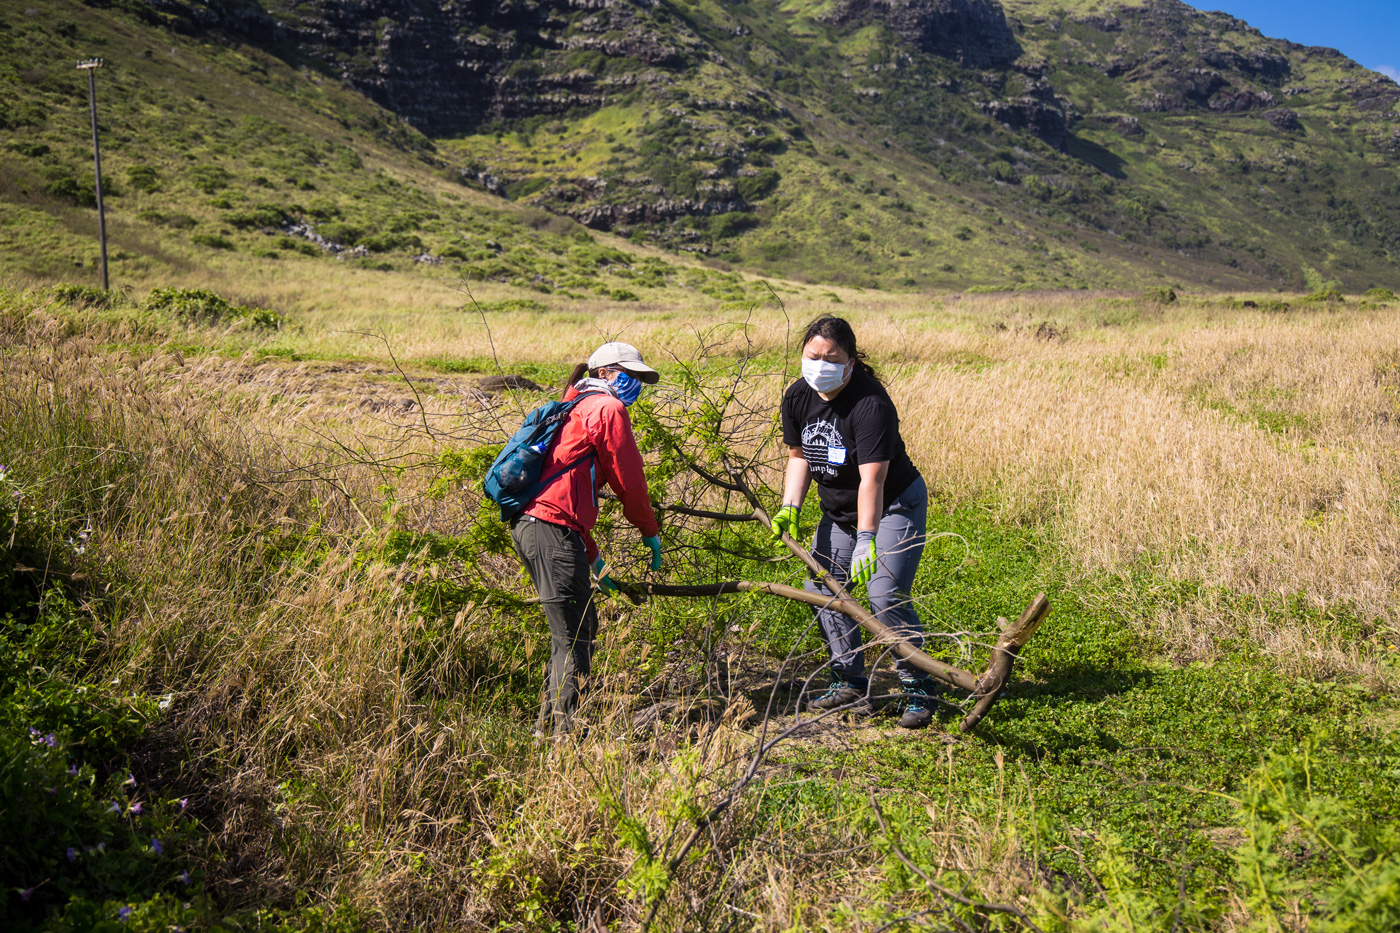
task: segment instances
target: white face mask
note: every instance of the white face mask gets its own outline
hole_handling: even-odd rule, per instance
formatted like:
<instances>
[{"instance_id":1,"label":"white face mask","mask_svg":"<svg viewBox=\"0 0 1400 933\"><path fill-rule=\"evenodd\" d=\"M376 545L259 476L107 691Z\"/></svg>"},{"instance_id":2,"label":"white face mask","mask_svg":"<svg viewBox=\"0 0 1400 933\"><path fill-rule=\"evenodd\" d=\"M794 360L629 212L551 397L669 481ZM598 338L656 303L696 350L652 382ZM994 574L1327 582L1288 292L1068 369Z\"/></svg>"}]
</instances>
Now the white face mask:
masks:
<instances>
[{"instance_id":1,"label":"white face mask","mask_svg":"<svg viewBox=\"0 0 1400 933\"><path fill-rule=\"evenodd\" d=\"M801 361L801 369L803 377L812 389L823 394L830 393L840 388L845 380L847 365L818 360L809 359L804 357Z\"/></svg>"}]
</instances>

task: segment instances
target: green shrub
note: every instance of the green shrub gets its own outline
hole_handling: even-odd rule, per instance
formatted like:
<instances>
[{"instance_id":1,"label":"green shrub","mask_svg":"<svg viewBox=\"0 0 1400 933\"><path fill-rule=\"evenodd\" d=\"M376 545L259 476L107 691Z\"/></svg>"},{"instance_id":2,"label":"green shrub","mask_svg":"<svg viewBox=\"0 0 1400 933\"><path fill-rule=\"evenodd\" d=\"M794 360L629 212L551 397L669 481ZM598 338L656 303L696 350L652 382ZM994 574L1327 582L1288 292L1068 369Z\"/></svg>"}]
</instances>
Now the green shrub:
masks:
<instances>
[{"instance_id":1,"label":"green shrub","mask_svg":"<svg viewBox=\"0 0 1400 933\"><path fill-rule=\"evenodd\" d=\"M546 305L539 301L532 299L504 299L499 301L479 303L480 309L485 312L525 312L536 313L548 310Z\"/></svg>"},{"instance_id":2,"label":"green shrub","mask_svg":"<svg viewBox=\"0 0 1400 933\"><path fill-rule=\"evenodd\" d=\"M1178 302L1178 296L1172 287L1164 286L1149 289L1142 294L1142 300L1159 304L1172 304Z\"/></svg>"},{"instance_id":3,"label":"green shrub","mask_svg":"<svg viewBox=\"0 0 1400 933\"><path fill-rule=\"evenodd\" d=\"M227 187L231 179L229 173L220 166L210 165L200 165L191 169L188 174L189 181L195 188L207 194L212 194Z\"/></svg>"},{"instance_id":4,"label":"green shrub","mask_svg":"<svg viewBox=\"0 0 1400 933\"><path fill-rule=\"evenodd\" d=\"M191 236L191 242L208 248L234 250L234 244L229 240L221 235L213 234L195 234Z\"/></svg>"},{"instance_id":5,"label":"green shrub","mask_svg":"<svg viewBox=\"0 0 1400 933\"><path fill-rule=\"evenodd\" d=\"M1009 162L997 160L991 163L988 167L989 172L994 179L1011 184L1020 184L1021 178L1019 174Z\"/></svg>"},{"instance_id":6,"label":"green shrub","mask_svg":"<svg viewBox=\"0 0 1400 933\"><path fill-rule=\"evenodd\" d=\"M374 252L388 252L401 249L422 252L425 247L418 236L411 234L382 233L366 236L358 240L356 245L362 246Z\"/></svg>"},{"instance_id":7,"label":"green shrub","mask_svg":"<svg viewBox=\"0 0 1400 933\"><path fill-rule=\"evenodd\" d=\"M249 210L232 213L226 216L227 222L233 226L242 229L261 227L281 227L287 219L287 213L280 205L270 204L260 204Z\"/></svg>"},{"instance_id":8,"label":"green shrub","mask_svg":"<svg viewBox=\"0 0 1400 933\"><path fill-rule=\"evenodd\" d=\"M1343 303L1344 299L1340 291L1335 288L1324 288L1305 296L1302 300L1307 302L1320 303Z\"/></svg>"},{"instance_id":9,"label":"green shrub","mask_svg":"<svg viewBox=\"0 0 1400 933\"><path fill-rule=\"evenodd\" d=\"M366 235L365 231L354 225L338 221L332 221L319 224L315 230L319 235L342 246L350 246L355 244Z\"/></svg>"},{"instance_id":10,"label":"green shrub","mask_svg":"<svg viewBox=\"0 0 1400 933\"><path fill-rule=\"evenodd\" d=\"M1374 287L1365 292L1365 297L1377 301L1393 301L1398 300L1395 292L1390 289L1382 287Z\"/></svg>"},{"instance_id":11,"label":"green shrub","mask_svg":"<svg viewBox=\"0 0 1400 933\"><path fill-rule=\"evenodd\" d=\"M52 291L55 297L71 305L105 309L111 307L119 295L115 290L104 290L96 287L65 283L53 287Z\"/></svg>"},{"instance_id":12,"label":"green shrub","mask_svg":"<svg viewBox=\"0 0 1400 933\"><path fill-rule=\"evenodd\" d=\"M709 230L712 236L719 238L729 238L740 234L759 225L759 219L752 214L740 212L730 212L709 217Z\"/></svg>"},{"instance_id":13,"label":"green shrub","mask_svg":"<svg viewBox=\"0 0 1400 933\"><path fill-rule=\"evenodd\" d=\"M753 176L742 177L736 180L736 188L741 198L748 202L760 201L770 195L776 190L781 179L781 175L776 169L765 168Z\"/></svg>"},{"instance_id":14,"label":"green shrub","mask_svg":"<svg viewBox=\"0 0 1400 933\"><path fill-rule=\"evenodd\" d=\"M45 170L45 193L52 198L69 202L78 206L91 207L96 205L95 185L83 185L70 168L54 166Z\"/></svg>"},{"instance_id":15,"label":"green shrub","mask_svg":"<svg viewBox=\"0 0 1400 933\"><path fill-rule=\"evenodd\" d=\"M39 158L49 154L50 150L48 145L40 143L33 143L22 141L13 141L6 144L6 149L30 158Z\"/></svg>"},{"instance_id":16,"label":"green shrub","mask_svg":"<svg viewBox=\"0 0 1400 933\"><path fill-rule=\"evenodd\" d=\"M146 192L154 192L160 189L158 172L153 168L146 165L134 165L127 168L126 173L128 180L134 189Z\"/></svg>"},{"instance_id":17,"label":"green shrub","mask_svg":"<svg viewBox=\"0 0 1400 933\"><path fill-rule=\"evenodd\" d=\"M788 144L786 138L779 134L771 133L751 142L752 148L768 153L778 153L784 150Z\"/></svg>"},{"instance_id":18,"label":"green shrub","mask_svg":"<svg viewBox=\"0 0 1400 933\"><path fill-rule=\"evenodd\" d=\"M232 319L248 319L257 326L275 328L280 325L281 317L271 310L233 305L221 296L208 290L168 287L153 290L142 304L144 310L169 313L181 320L201 324L215 324Z\"/></svg>"}]
</instances>

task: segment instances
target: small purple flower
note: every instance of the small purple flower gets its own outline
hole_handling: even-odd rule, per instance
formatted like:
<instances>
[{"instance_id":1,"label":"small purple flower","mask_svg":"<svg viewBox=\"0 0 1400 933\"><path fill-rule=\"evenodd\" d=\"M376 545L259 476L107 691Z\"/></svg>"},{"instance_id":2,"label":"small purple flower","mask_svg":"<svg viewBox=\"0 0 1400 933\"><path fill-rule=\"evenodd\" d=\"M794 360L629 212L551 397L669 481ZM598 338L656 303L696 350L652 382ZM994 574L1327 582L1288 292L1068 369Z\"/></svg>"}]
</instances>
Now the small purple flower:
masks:
<instances>
[{"instance_id":1,"label":"small purple flower","mask_svg":"<svg viewBox=\"0 0 1400 933\"><path fill-rule=\"evenodd\" d=\"M138 801L131 804L129 812L133 814L140 815L142 812L142 804Z\"/></svg>"},{"instance_id":2,"label":"small purple flower","mask_svg":"<svg viewBox=\"0 0 1400 933\"><path fill-rule=\"evenodd\" d=\"M179 799L179 803L181 811L183 811L188 807L189 797Z\"/></svg>"},{"instance_id":3,"label":"small purple flower","mask_svg":"<svg viewBox=\"0 0 1400 933\"><path fill-rule=\"evenodd\" d=\"M30 887L19 892L19 895L22 902L29 902L35 891L35 887Z\"/></svg>"},{"instance_id":4,"label":"small purple flower","mask_svg":"<svg viewBox=\"0 0 1400 933\"><path fill-rule=\"evenodd\" d=\"M75 863L78 857L78 853L75 847L67 847L66 856L70 864Z\"/></svg>"},{"instance_id":5,"label":"small purple flower","mask_svg":"<svg viewBox=\"0 0 1400 933\"><path fill-rule=\"evenodd\" d=\"M111 801L108 808L108 812L121 812L121 808L119 804L115 801Z\"/></svg>"},{"instance_id":6,"label":"small purple flower","mask_svg":"<svg viewBox=\"0 0 1400 933\"><path fill-rule=\"evenodd\" d=\"M118 919L122 922L126 922L131 914L132 910L131 906L123 906L118 912Z\"/></svg>"},{"instance_id":7,"label":"small purple flower","mask_svg":"<svg viewBox=\"0 0 1400 933\"><path fill-rule=\"evenodd\" d=\"M152 837L150 849L157 855L163 855L164 851L163 846L157 838Z\"/></svg>"},{"instance_id":8,"label":"small purple flower","mask_svg":"<svg viewBox=\"0 0 1400 933\"><path fill-rule=\"evenodd\" d=\"M190 874L188 870L183 870L181 878L181 883L187 886L190 882Z\"/></svg>"},{"instance_id":9,"label":"small purple flower","mask_svg":"<svg viewBox=\"0 0 1400 933\"><path fill-rule=\"evenodd\" d=\"M58 790L58 786L53 786L46 789L47 793L51 796L57 795Z\"/></svg>"},{"instance_id":10,"label":"small purple flower","mask_svg":"<svg viewBox=\"0 0 1400 933\"><path fill-rule=\"evenodd\" d=\"M74 764L69 766L68 773L71 776L78 776L79 772L78 764Z\"/></svg>"},{"instance_id":11,"label":"small purple flower","mask_svg":"<svg viewBox=\"0 0 1400 933\"><path fill-rule=\"evenodd\" d=\"M43 742L46 745L51 748L56 748L58 744L58 741L54 733L50 733L44 737Z\"/></svg>"},{"instance_id":12,"label":"small purple flower","mask_svg":"<svg viewBox=\"0 0 1400 933\"><path fill-rule=\"evenodd\" d=\"M126 786L130 785L134 786L136 784L136 780L132 774L128 774L128 778L124 781L122 786Z\"/></svg>"}]
</instances>

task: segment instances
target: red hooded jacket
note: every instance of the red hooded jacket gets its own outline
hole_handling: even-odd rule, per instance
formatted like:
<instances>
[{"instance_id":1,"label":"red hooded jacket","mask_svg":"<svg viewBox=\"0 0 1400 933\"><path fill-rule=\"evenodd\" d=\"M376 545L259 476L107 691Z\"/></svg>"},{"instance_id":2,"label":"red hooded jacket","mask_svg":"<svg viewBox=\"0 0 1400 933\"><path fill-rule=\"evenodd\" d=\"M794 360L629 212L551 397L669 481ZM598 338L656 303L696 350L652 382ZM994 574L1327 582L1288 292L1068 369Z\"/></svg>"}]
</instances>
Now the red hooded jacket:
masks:
<instances>
[{"instance_id":1,"label":"red hooded jacket","mask_svg":"<svg viewBox=\"0 0 1400 933\"><path fill-rule=\"evenodd\" d=\"M636 444L626 407L620 400L604 391L585 395L572 410L548 456L542 472L545 476L583 455L592 447L597 456L578 465L553 482L530 503L523 514L574 529L582 535L590 563L597 555L599 549L590 534L599 514L596 480L600 475L621 501L625 517L646 537L659 535L659 525L650 504L641 455ZM580 394L571 386L564 395L566 402Z\"/></svg>"}]
</instances>

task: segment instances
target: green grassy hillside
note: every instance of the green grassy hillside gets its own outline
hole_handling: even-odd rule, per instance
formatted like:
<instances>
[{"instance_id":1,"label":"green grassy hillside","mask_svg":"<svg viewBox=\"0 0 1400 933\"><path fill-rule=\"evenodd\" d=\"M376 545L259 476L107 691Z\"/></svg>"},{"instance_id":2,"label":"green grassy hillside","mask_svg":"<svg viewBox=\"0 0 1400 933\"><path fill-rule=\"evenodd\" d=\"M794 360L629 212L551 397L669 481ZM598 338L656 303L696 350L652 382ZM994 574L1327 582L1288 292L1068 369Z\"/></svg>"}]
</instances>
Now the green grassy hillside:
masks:
<instances>
[{"instance_id":1,"label":"green grassy hillside","mask_svg":"<svg viewBox=\"0 0 1400 933\"><path fill-rule=\"evenodd\" d=\"M210 33L191 34L116 11L60 0L40 11L23 3L0 1L0 272L30 278L96 283L98 247L86 79L71 64L78 58L102 56L98 91L111 272L114 287L213 277L253 303L266 303L282 282L315 281L347 272L380 273L401 290L407 274L426 278L446 294L460 278L497 285L503 294L584 296L630 301L674 286L702 292L714 299L742 299L748 292L738 276L680 266L651 254L628 253L569 219L509 203L466 187L431 141L382 108L319 74L249 45L227 43Z\"/></svg>"},{"instance_id":2,"label":"green grassy hillside","mask_svg":"<svg viewBox=\"0 0 1400 933\"><path fill-rule=\"evenodd\" d=\"M558 4L413 8L393 0L363 10L316 2L53 3L42 14L16 0L0 0L0 195L2 268L30 276L92 280L95 256L85 86L69 60L99 54L109 61L99 76L114 263L119 281L140 283L214 268L266 278L269 261L293 270L333 258L354 268L451 279L462 275L531 293L629 299L674 286L742 299L739 281L686 270L699 261L806 281L890 289L1196 286L1218 289L1396 286L1394 252L1400 245L1400 87L1333 52L1267 39L1235 19L1173 3L957 0L907 3L699 1L584 9ZM596 246L601 232L673 251L662 254Z\"/></svg>"}]
</instances>

